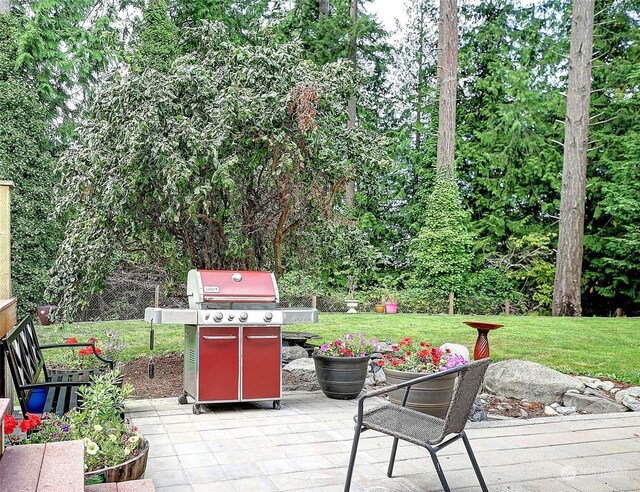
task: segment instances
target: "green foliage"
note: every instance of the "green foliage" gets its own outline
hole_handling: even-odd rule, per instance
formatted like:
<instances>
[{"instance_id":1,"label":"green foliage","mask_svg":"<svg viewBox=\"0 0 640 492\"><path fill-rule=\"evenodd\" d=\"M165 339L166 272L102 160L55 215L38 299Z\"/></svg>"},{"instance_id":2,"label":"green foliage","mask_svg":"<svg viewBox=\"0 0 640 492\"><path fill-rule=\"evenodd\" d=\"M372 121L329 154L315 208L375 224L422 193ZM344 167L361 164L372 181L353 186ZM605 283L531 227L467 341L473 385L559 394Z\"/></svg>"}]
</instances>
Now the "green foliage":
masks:
<instances>
[{"instance_id":1,"label":"green foliage","mask_svg":"<svg viewBox=\"0 0 640 492\"><path fill-rule=\"evenodd\" d=\"M51 220L53 205L53 186L50 130L47 111L39 102L36 89L15 67L18 54L18 38L23 23L13 16L2 14L0 18L0 115L0 180L10 180L14 182L11 199L12 229L12 275L13 293L19 300L19 311L24 314L31 311L44 300L43 294L48 281L47 272L52 262L60 232L58 224Z\"/></svg>"},{"instance_id":2,"label":"green foliage","mask_svg":"<svg viewBox=\"0 0 640 492\"><path fill-rule=\"evenodd\" d=\"M140 71L149 68L165 72L169 70L173 61L179 53L179 31L168 15L166 1L156 1L148 3L143 13L143 18L137 42L137 49L133 64L134 69Z\"/></svg>"},{"instance_id":3,"label":"green foliage","mask_svg":"<svg viewBox=\"0 0 640 492\"><path fill-rule=\"evenodd\" d=\"M473 235L469 230L469 215L462 206L456 182L441 176L436 179L434 188L426 203L422 228L411 248L412 272L410 286L433 289L443 294L457 291L463 286L464 280L471 270Z\"/></svg>"},{"instance_id":4,"label":"green foliage","mask_svg":"<svg viewBox=\"0 0 640 492\"><path fill-rule=\"evenodd\" d=\"M361 128L347 129L344 109L357 79L345 61L319 67L302 59L299 45L237 47L226 41L226 33L219 24L206 24L186 31L183 45L196 47L175 61L169 73L151 71L111 76L84 117L77 140L60 160L62 210L72 216L56 263L53 292L68 315L80 307L81 300L96 290L117 259L113 252L143 250L150 260L165 266L171 275L187 268L271 268L282 274L283 245L304 225L330 214L345 179L356 175L361 167L375 168L387 162L379 138Z\"/></svg>"},{"instance_id":5,"label":"green foliage","mask_svg":"<svg viewBox=\"0 0 640 492\"><path fill-rule=\"evenodd\" d=\"M585 289L585 314L596 312L611 313L618 307L625 311L636 312L640 297L640 267L638 261L640 254L640 203L638 199L640 192L640 171L638 167L640 152L640 75L638 68L640 61L640 2L631 0L617 2L597 1L594 39L593 88L591 111L593 119L589 138L594 144L588 162L587 214L583 276Z\"/></svg>"},{"instance_id":6,"label":"green foliage","mask_svg":"<svg viewBox=\"0 0 640 492\"><path fill-rule=\"evenodd\" d=\"M60 111L66 116L71 116L83 93L100 80L99 74L113 61L119 59L123 52L124 39L127 35L127 24L118 19L118 15L129 2L116 0L32 0L26 7L25 25L20 36L18 55L16 61L17 66L27 72L35 81L39 97L53 113Z\"/></svg>"}]
</instances>

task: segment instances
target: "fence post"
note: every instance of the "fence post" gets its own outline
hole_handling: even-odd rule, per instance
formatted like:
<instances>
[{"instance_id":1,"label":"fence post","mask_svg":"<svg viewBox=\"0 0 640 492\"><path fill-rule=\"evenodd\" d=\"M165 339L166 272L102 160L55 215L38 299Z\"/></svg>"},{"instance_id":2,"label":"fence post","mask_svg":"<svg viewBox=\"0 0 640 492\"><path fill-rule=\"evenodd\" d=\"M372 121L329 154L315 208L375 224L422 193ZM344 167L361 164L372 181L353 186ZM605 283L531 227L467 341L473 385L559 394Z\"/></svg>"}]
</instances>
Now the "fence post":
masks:
<instances>
[{"instance_id":1,"label":"fence post","mask_svg":"<svg viewBox=\"0 0 640 492\"><path fill-rule=\"evenodd\" d=\"M314 294L312 294L311 297L311 308L317 308L317 296Z\"/></svg>"},{"instance_id":2,"label":"fence post","mask_svg":"<svg viewBox=\"0 0 640 492\"><path fill-rule=\"evenodd\" d=\"M449 315L453 315L454 313L454 298L455 300L454 294L452 291L449 295L448 306L448 313Z\"/></svg>"},{"instance_id":3,"label":"fence post","mask_svg":"<svg viewBox=\"0 0 640 492\"><path fill-rule=\"evenodd\" d=\"M510 302L508 298L506 299L505 300L504 305L505 315L509 315L510 313Z\"/></svg>"},{"instance_id":4,"label":"fence post","mask_svg":"<svg viewBox=\"0 0 640 492\"><path fill-rule=\"evenodd\" d=\"M157 284L155 287L155 300L154 307L157 308L159 307L160 287L159 284L158 286Z\"/></svg>"},{"instance_id":5,"label":"fence post","mask_svg":"<svg viewBox=\"0 0 640 492\"><path fill-rule=\"evenodd\" d=\"M11 211L11 191L14 182L0 180L0 338L9 332L17 322L16 311L17 300L12 297L11 272L11 225L10 221ZM0 352L0 398L6 397L10 399L8 412L12 414L13 406L11 398L13 393L12 381L5 358L4 352Z\"/></svg>"}]
</instances>

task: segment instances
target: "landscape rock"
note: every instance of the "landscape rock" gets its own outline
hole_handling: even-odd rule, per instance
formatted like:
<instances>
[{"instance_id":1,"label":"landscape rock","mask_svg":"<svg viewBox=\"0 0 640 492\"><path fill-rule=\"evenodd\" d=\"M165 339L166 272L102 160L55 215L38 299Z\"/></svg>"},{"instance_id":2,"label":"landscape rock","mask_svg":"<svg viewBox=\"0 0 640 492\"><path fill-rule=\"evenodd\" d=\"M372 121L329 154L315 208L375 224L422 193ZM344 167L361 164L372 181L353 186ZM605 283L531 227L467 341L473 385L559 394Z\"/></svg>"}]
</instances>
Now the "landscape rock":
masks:
<instances>
[{"instance_id":1,"label":"landscape rock","mask_svg":"<svg viewBox=\"0 0 640 492\"><path fill-rule=\"evenodd\" d=\"M599 379L585 376L576 376L576 379L578 379L581 381L588 387L596 389L598 384L602 382Z\"/></svg>"},{"instance_id":2,"label":"landscape rock","mask_svg":"<svg viewBox=\"0 0 640 492\"><path fill-rule=\"evenodd\" d=\"M592 396L569 393L564 395L563 402L566 407L572 406L578 410L596 414L605 413L618 413L628 411L627 407L608 399Z\"/></svg>"},{"instance_id":3,"label":"landscape rock","mask_svg":"<svg viewBox=\"0 0 640 492\"><path fill-rule=\"evenodd\" d=\"M477 397L474 402L472 409L469 416L469 420L473 422L478 422L483 421L488 419L487 414L482 403L481 398Z\"/></svg>"},{"instance_id":4,"label":"landscape rock","mask_svg":"<svg viewBox=\"0 0 640 492\"><path fill-rule=\"evenodd\" d=\"M441 351L445 352L448 348L451 352L451 353L460 355L468 361L471 361L470 356L469 349L463 345L451 343L446 343L439 347Z\"/></svg>"},{"instance_id":5,"label":"landscape rock","mask_svg":"<svg viewBox=\"0 0 640 492\"><path fill-rule=\"evenodd\" d=\"M282 361L285 365L294 360L304 358L308 358L308 354L306 350L302 347L298 345L292 346L282 346Z\"/></svg>"},{"instance_id":6,"label":"landscape rock","mask_svg":"<svg viewBox=\"0 0 640 492\"><path fill-rule=\"evenodd\" d=\"M581 392L584 388L584 384L575 377L569 376L537 363L513 359L491 364L486 373L484 383L485 390L495 394L520 399L525 399L550 404L554 402L561 402L564 394L571 389Z\"/></svg>"},{"instance_id":7,"label":"landscape rock","mask_svg":"<svg viewBox=\"0 0 640 492\"><path fill-rule=\"evenodd\" d=\"M282 370L290 373L305 383L313 383L305 386L315 386L315 389L319 389L316 376L315 365L312 358L305 358L303 359L297 359L284 366Z\"/></svg>"},{"instance_id":8,"label":"landscape rock","mask_svg":"<svg viewBox=\"0 0 640 492\"><path fill-rule=\"evenodd\" d=\"M640 411L640 387L631 387L624 390L621 390L616 393L615 396L616 401L621 404L633 411L636 412Z\"/></svg>"},{"instance_id":9,"label":"landscape rock","mask_svg":"<svg viewBox=\"0 0 640 492\"><path fill-rule=\"evenodd\" d=\"M383 370L378 370L373 373L373 377L375 382L379 384L382 383L386 383L386 376Z\"/></svg>"},{"instance_id":10,"label":"landscape rock","mask_svg":"<svg viewBox=\"0 0 640 492\"><path fill-rule=\"evenodd\" d=\"M602 392L591 387L586 387L583 393L583 394L589 396L599 397L602 398L606 398L606 395L602 393Z\"/></svg>"},{"instance_id":11,"label":"landscape rock","mask_svg":"<svg viewBox=\"0 0 640 492\"><path fill-rule=\"evenodd\" d=\"M558 412L552 407L547 405L544 409L544 414L548 416L557 416L558 414Z\"/></svg>"},{"instance_id":12,"label":"landscape rock","mask_svg":"<svg viewBox=\"0 0 640 492\"><path fill-rule=\"evenodd\" d=\"M614 389L615 385L613 382L609 381L601 381L601 382L597 384L597 389L598 389L609 392Z\"/></svg>"},{"instance_id":13,"label":"landscape rock","mask_svg":"<svg viewBox=\"0 0 640 492\"><path fill-rule=\"evenodd\" d=\"M563 415L569 415L577 412L577 408L574 406L560 406L555 409L558 414Z\"/></svg>"}]
</instances>

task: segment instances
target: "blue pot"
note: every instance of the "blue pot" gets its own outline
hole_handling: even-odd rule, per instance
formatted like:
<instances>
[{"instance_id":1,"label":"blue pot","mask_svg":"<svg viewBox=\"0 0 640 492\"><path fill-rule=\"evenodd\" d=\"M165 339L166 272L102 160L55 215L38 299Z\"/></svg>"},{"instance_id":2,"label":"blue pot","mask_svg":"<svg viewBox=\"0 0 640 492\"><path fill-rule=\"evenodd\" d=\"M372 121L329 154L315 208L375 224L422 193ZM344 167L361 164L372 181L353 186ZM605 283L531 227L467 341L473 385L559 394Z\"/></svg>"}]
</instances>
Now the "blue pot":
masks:
<instances>
[{"instance_id":1,"label":"blue pot","mask_svg":"<svg viewBox=\"0 0 640 492\"><path fill-rule=\"evenodd\" d=\"M42 413L45 404L47 392L45 387L38 387L33 390L30 396L29 400L27 404L27 411L31 413L38 414Z\"/></svg>"}]
</instances>

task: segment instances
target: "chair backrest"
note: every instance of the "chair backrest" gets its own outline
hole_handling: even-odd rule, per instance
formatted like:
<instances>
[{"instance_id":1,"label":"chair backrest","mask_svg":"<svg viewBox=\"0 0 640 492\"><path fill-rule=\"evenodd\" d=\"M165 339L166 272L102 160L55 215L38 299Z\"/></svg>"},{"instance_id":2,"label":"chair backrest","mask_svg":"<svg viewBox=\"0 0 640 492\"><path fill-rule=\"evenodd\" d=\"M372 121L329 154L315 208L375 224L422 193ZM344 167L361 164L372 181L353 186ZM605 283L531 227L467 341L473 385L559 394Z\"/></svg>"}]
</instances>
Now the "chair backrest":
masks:
<instances>
[{"instance_id":1,"label":"chair backrest","mask_svg":"<svg viewBox=\"0 0 640 492\"><path fill-rule=\"evenodd\" d=\"M462 371L458 376L450 404L445 419L443 431L441 438L442 439L449 434L462 432L464 429L474 402L484 378L485 373L491 361L488 357L471 363L466 371Z\"/></svg>"},{"instance_id":2,"label":"chair backrest","mask_svg":"<svg viewBox=\"0 0 640 492\"><path fill-rule=\"evenodd\" d=\"M10 334L5 337L3 341L4 349L10 369L18 398L23 411L25 411L28 398L27 392L21 388L27 384L32 384L37 382L41 372L45 370L45 379L46 377L46 370L44 366L44 361L31 316L26 316Z\"/></svg>"}]
</instances>

